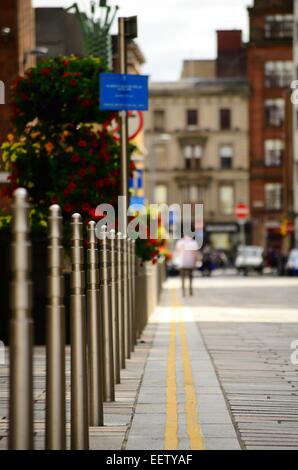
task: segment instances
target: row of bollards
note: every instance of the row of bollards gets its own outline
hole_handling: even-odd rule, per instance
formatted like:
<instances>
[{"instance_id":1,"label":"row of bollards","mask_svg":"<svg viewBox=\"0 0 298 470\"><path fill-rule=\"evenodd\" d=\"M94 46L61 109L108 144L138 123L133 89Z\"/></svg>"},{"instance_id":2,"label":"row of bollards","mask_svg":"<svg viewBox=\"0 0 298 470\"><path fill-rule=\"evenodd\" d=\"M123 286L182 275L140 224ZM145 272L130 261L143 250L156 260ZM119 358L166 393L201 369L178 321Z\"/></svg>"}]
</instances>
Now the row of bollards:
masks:
<instances>
[{"instance_id":1,"label":"row of bollards","mask_svg":"<svg viewBox=\"0 0 298 470\"><path fill-rule=\"evenodd\" d=\"M91 220L88 225L87 251L84 247L82 220L80 214L73 214L71 222L71 291L70 295L71 317L71 448L75 450L89 449L89 426L104 426L103 401L111 402L115 400L115 385L120 383L120 372L126 365L154 307L152 303L153 289L156 293L156 304L163 279L159 269L154 278L157 282L155 288L148 281L148 274L135 253L135 242L112 230L108 232L103 226L98 234L96 223ZM25 189L19 188L14 192L11 252L12 252L10 301L10 342L9 449L34 449L33 389L33 332L31 262L31 252L28 197ZM45 448L51 450L66 449L66 428L65 311L63 303L64 295L62 230L62 217L59 205L54 205L49 208L48 227L48 258L45 262L48 268L47 293L46 350L46 397Z\"/></svg>"}]
</instances>

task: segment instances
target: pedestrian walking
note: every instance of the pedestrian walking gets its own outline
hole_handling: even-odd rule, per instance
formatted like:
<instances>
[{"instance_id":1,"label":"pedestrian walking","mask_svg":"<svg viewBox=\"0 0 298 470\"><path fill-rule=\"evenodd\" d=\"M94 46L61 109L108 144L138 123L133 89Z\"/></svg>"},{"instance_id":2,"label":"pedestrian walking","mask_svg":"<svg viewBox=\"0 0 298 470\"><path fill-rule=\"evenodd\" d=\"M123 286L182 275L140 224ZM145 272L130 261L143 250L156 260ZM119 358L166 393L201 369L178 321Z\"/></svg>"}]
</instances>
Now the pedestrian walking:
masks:
<instances>
[{"instance_id":1,"label":"pedestrian walking","mask_svg":"<svg viewBox=\"0 0 298 470\"><path fill-rule=\"evenodd\" d=\"M188 235L184 235L182 239L177 242L175 250L176 251L176 255L179 260L182 286L182 295L185 296L185 278L188 277L189 281L189 295L192 296L193 294L192 282L193 280L193 271L196 267L197 263L200 259L199 247L196 241L192 237Z\"/></svg>"}]
</instances>

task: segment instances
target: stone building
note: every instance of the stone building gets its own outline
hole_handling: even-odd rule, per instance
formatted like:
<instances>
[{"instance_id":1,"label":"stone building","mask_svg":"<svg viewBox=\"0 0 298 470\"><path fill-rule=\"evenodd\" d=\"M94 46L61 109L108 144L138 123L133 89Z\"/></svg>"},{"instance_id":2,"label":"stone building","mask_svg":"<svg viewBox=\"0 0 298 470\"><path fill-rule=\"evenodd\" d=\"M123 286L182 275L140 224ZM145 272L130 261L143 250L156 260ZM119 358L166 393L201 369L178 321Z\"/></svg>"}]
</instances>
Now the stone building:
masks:
<instances>
[{"instance_id":1,"label":"stone building","mask_svg":"<svg viewBox=\"0 0 298 470\"><path fill-rule=\"evenodd\" d=\"M250 40L247 53L248 67L248 76L251 88L250 109L250 187L253 242L258 245L262 245L268 249L277 249L287 252L291 245L293 234L293 197L292 190L293 186L292 135L292 107L290 98L291 90L290 85L293 78L293 54L292 47L293 25L293 0L255 0L253 7L249 8L250 32Z\"/></svg>"},{"instance_id":2,"label":"stone building","mask_svg":"<svg viewBox=\"0 0 298 470\"><path fill-rule=\"evenodd\" d=\"M249 181L248 116L249 88L246 78L240 76L245 73L243 68L232 78L217 76L218 63L195 61L185 61L181 81L152 83L150 89L150 109L145 118L145 141L147 150L145 186L148 200L157 203L204 203L205 241L210 243L213 248L232 252L239 242L239 227L235 218L235 204L249 202ZM226 36L220 34L219 42L231 35L235 37L234 32L226 32ZM242 51L242 44L237 43Z\"/></svg>"}]
</instances>

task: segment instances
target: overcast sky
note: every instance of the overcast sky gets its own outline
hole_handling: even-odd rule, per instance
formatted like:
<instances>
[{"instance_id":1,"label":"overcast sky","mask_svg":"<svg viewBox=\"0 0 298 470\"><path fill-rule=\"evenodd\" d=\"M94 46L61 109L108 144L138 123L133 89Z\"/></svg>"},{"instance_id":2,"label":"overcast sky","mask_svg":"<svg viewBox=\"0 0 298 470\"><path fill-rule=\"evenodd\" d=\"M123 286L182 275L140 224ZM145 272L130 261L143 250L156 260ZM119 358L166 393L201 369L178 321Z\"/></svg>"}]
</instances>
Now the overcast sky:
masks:
<instances>
[{"instance_id":1,"label":"overcast sky","mask_svg":"<svg viewBox=\"0 0 298 470\"><path fill-rule=\"evenodd\" d=\"M139 37L137 41L145 56L147 62L143 70L150 75L152 80L175 80L179 78L183 59L196 58L214 58L216 54L216 40L215 30L220 29L242 29L244 33L244 39L248 39L248 27L247 6L253 5L253 0L110 0L109 5L119 5L119 16L138 15ZM71 0L33 0L33 5L41 7L49 6L64 7L70 6L75 1ZM88 8L89 0L77 0L82 8Z\"/></svg>"}]
</instances>

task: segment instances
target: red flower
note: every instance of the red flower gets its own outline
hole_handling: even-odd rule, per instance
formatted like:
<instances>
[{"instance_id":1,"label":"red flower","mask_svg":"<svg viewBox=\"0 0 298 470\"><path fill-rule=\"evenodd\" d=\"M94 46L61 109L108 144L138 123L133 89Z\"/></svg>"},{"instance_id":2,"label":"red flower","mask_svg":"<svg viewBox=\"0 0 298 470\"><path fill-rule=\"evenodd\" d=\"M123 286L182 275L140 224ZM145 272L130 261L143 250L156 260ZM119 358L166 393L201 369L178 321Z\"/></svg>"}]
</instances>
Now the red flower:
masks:
<instances>
[{"instance_id":1,"label":"red flower","mask_svg":"<svg viewBox=\"0 0 298 470\"><path fill-rule=\"evenodd\" d=\"M72 87L76 87L77 85L77 80L76 79L72 79L70 80L70 84Z\"/></svg>"},{"instance_id":2,"label":"red flower","mask_svg":"<svg viewBox=\"0 0 298 470\"><path fill-rule=\"evenodd\" d=\"M92 104L92 100L90 99L83 99L81 103L83 107L90 107Z\"/></svg>"},{"instance_id":3,"label":"red flower","mask_svg":"<svg viewBox=\"0 0 298 470\"><path fill-rule=\"evenodd\" d=\"M104 185L104 180L102 179L98 179L95 184L98 189L101 189Z\"/></svg>"},{"instance_id":4,"label":"red flower","mask_svg":"<svg viewBox=\"0 0 298 470\"><path fill-rule=\"evenodd\" d=\"M69 213L73 211L74 209L74 205L70 203L66 203L63 208L65 212L68 212Z\"/></svg>"},{"instance_id":5,"label":"red flower","mask_svg":"<svg viewBox=\"0 0 298 470\"><path fill-rule=\"evenodd\" d=\"M73 156L72 154L71 161L74 163L78 163L80 159L79 155L75 154Z\"/></svg>"},{"instance_id":6,"label":"red flower","mask_svg":"<svg viewBox=\"0 0 298 470\"><path fill-rule=\"evenodd\" d=\"M54 204L58 204L58 200L57 196L53 196L51 199L51 203Z\"/></svg>"},{"instance_id":7,"label":"red flower","mask_svg":"<svg viewBox=\"0 0 298 470\"><path fill-rule=\"evenodd\" d=\"M91 165L88 169L90 174L91 174L95 175L96 173L96 167L93 165Z\"/></svg>"},{"instance_id":8,"label":"red flower","mask_svg":"<svg viewBox=\"0 0 298 470\"><path fill-rule=\"evenodd\" d=\"M70 63L70 61L68 60L63 60L63 64L66 68Z\"/></svg>"},{"instance_id":9,"label":"red flower","mask_svg":"<svg viewBox=\"0 0 298 470\"><path fill-rule=\"evenodd\" d=\"M45 76L47 76L51 74L52 70L52 68L50 67L45 67L41 69L41 74Z\"/></svg>"},{"instance_id":10,"label":"red flower","mask_svg":"<svg viewBox=\"0 0 298 470\"><path fill-rule=\"evenodd\" d=\"M82 210L89 213L91 207L89 203L88 202L84 202L82 205Z\"/></svg>"},{"instance_id":11,"label":"red flower","mask_svg":"<svg viewBox=\"0 0 298 470\"><path fill-rule=\"evenodd\" d=\"M67 78L67 77L71 76L70 72L64 72L63 77Z\"/></svg>"},{"instance_id":12,"label":"red flower","mask_svg":"<svg viewBox=\"0 0 298 470\"><path fill-rule=\"evenodd\" d=\"M84 177L86 174L86 169L85 168L81 168L78 172L78 173L80 177Z\"/></svg>"},{"instance_id":13,"label":"red flower","mask_svg":"<svg viewBox=\"0 0 298 470\"><path fill-rule=\"evenodd\" d=\"M129 165L129 169L132 171L135 171L136 170L136 166L134 161L130 161Z\"/></svg>"},{"instance_id":14,"label":"red flower","mask_svg":"<svg viewBox=\"0 0 298 470\"><path fill-rule=\"evenodd\" d=\"M67 196L77 188L77 186L74 182L70 182L67 187L64 191L64 195Z\"/></svg>"},{"instance_id":15,"label":"red flower","mask_svg":"<svg viewBox=\"0 0 298 470\"><path fill-rule=\"evenodd\" d=\"M85 140L81 139L81 141L80 139L78 145L83 148L87 147L87 142Z\"/></svg>"},{"instance_id":16,"label":"red flower","mask_svg":"<svg viewBox=\"0 0 298 470\"><path fill-rule=\"evenodd\" d=\"M82 75L82 73L80 72L76 72L75 75L77 77L81 77Z\"/></svg>"}]
</instances>

